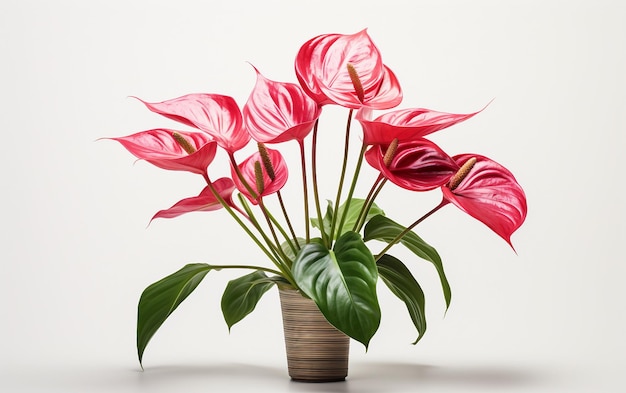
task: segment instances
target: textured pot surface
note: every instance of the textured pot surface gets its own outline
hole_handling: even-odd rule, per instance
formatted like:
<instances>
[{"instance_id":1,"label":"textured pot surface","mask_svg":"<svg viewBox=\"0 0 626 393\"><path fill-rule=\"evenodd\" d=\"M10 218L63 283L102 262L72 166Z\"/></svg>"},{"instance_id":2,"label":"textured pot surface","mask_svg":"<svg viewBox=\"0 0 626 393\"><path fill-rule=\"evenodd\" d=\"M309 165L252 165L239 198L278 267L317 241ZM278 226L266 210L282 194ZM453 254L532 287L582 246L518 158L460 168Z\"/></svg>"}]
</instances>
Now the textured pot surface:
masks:
<instances>
[{"instance_id":1,"label":"textured pot surface","mask_svg":"<svg viewBox=\"0 0 626 393\"><path fill-rule=\"evenodd\" d=\"M279 289L280 296L289 375L293 380L309 382L328 382L345 380L348 372L349 344L350 338L328 323L313 301L302 296L298 291L291 289Z\"/></svg>"}]
</instances>

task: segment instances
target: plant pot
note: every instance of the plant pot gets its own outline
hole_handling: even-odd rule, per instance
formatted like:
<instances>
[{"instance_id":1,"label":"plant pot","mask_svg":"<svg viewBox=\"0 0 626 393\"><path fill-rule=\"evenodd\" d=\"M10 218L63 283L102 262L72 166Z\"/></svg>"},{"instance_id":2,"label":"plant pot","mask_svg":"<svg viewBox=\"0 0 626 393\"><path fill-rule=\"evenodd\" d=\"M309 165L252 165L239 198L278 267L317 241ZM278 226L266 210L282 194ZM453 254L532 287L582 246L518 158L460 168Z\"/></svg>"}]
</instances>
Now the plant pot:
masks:
<instances>
[{"instance_id":1,"label":"plant pot","mask_svg":"<svg viewBox=\"0 0 626 393\"><path fill-rule=\"evenodd\" d=\"M328 323L316 305L312 300L301 295L299 291L293 289L279 288L289 376L295 381L310 382L332 382L345 380L348 372L349 348L350 338Z\"/></svg>"}]
</instances>

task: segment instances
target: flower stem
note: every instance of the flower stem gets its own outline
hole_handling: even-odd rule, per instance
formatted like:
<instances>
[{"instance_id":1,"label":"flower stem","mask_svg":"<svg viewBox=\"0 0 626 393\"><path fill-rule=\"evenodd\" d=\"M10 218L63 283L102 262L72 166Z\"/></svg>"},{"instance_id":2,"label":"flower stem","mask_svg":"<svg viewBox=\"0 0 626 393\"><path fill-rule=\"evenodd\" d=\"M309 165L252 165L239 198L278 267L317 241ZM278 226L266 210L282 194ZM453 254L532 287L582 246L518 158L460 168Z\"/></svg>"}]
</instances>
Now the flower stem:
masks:
<instances>
[{"instance_id":1,"label":"flower stem","mask_svg":"<svg viewBox=\"0 0 626 393\"><path fill-rule=\"evenodd\" d=\"M210 265L213 269L217 270L226 269L245 269L258 270L266 272L277 275L283 277L282 273L276 270L271 269L258 266L248 265Z\"/></svg>"},{"instance_id":2,"label":"flower stem","mask_svg":"<svg viewBox=\"0 0 626 393\"><path fill-rule=\"evenodd\" d=\"M257 199L258 195L256 191L251 187L244 177L239 168L237 164L233 153L229 151L229 157L231 164L232 167L235 171L237 176L246 189L250 194L250 195L253 199Z\"/></svg>"},{"instance_id":3,"label":"flower stem","mask_svg":"<svg viewBox=\"0 0 626 393\"><path fill-rule=\"evenodd\" d=\"M310 224L308 200L308 188L307 184L306 163L305 156L304 143L301 139L299 142L301 158L302 177L303 191L304 208L305 230L305 236L307 245L310 241Z\"/></svg>"},{"instance_id":4,"label":"flower stem","mask_svg":"<svg viewBox=\"0 0 626 393\"><path fill-rule=\"evenodd\" d=\"M443 199L437 206L424 215L407 227L401 232L377 255L376 260L380 259L392 246L396 244L407 234L416 226L443 207L449 203L447 200Z\"/></svg>"},{"instance_id":5,"label":"flower stem","mask_svg":"<svg viewBox=\"0 0 626 393\"><path fill-rule=\"evenodd\" d=\"M330 238L329 243L332 243L334 236L335 229L342 190L346 172L349 149L350 132L353 109L350 109L347 122L344 146L344 154L341 173L338 187L335 202L335 207L332 222L330 234Z\"/></svg>"},{"instance_id":6,"label":"flower stem","mask_svg":"<svg viewBox=\"0 0 626 393\"><path fill-rule=\"evenodd\" d=\"M235 169L236 174L247 190L250 194L252 198L259 198L259 204L262 210L265 217L272 216L269 212L261 202L257 192L255 192L243 176L237 165L233 154L231 152L229 155L232 167ZM275 253L282 254L282 250L280 248L280 243L277 238L273 227L271 222L268 219L268 225L271 232L276 242L276 247L272 247L272 243L267 236L265 236L263 231L257 221L255 226L258 231L262 234L266 242ZM278 222L274 218L273 221L277 226L280 226ZM248 215L252 215L250 209L246 209ZM283 234L285 233L281 226L278 228ZM259 184L257 184L257 188L261 188ZM281 203L284 213L284 205ZM285 238L289 241L288 237ZM291 227L290 223L288 222L290 226ZM287 221L288 219L286 215Z\"/></svg>"},{"instance_id":7,"label":"flower stem","mask_svg":"<svg viewBox=\"0 0 626 393\"><path fill-rule=\"evenodd\" d=\"M312 140L312 155L311 159L312 165L312 179L313 185L314 201L316 209L318 221L323 242L328 248L331 245L327 235L323 220L320 203L317 176L317 141L319 118L318 118L315 123L313 131Z\"/></svg>"},{"instance_id":8,"label":"flower stem","mask_svg":"<svg viewBox=\"0 0 626 393\"><path fill-rule=\"evenodd\" d=\"M276 250L287 266L290 267L290 260L285 254L280 245L280 241L278 239L274 226L270 217L271 216L265 207L261 197L259 200L259 205L266 219L266 221L272 235L276 245ZM280 231L283 232L285 231Z\"/></svg>"},{"instance_id":9,"label":"flower stem","mask_svg":"<svg viewBox=\"0 0 626 393\"><path fill-rule=\"evenodd\" d=\"M370 190L363 204L361 211L353 228L353 231L359 232L364 224L368 214L372 206L375 199L385 183L386 183L386 178L381 174L375 181Z\"/></svg>"},{"instance_id":10,"label":"flower stem","mask_svg":"<svg viewBox=\"0 0 626 393\"><path fill-rule=\"evenodd\" d=\"M259 223L250 207L247 203L244 196L242 194L238 194L240 201L255 228L260 234L263 238L269 249L272 252L276 259L280 259L281 257L278 252L277 247L272 241L265 233L265 232Z\"/></svg>"},{"instance_id":11,"label":"flower stem","mask_svg":"<svg viewBox=\"0 0 626 393\"><path fill-rule=\"evenodd\" d=\"M337 237L341 233L345 220L347 216L352 199L360 172L360 170L363 160L367 145L363 144L361 149L355 170L350 188L348 195L346 199L345 206L337 232Z\"/></svg>"},{"instance_id":12,"label":"flower stem","mask_svg":"<svg viewBox=\"0 0 626 393\"><path fill-rule=\"evenodd\" d=\"M238 206L234 204L231 206L229 206L251 222L252 223L253 223L249 215L249 213L243 210ZM239 195L241 195L240 193Z\"/></svg>"},{"instance_id":13,"label":"flower stem","mask_svg":"<svg viewBox=\"0 0 626 393\"><path fill-rule=\"evenodd\" d=\"M286 209L280 190L277 193L278 200L289 230L293 239L293 243L283 229L279 225L279 229L285 238L289 245L296 254L300 247L295 232L288 215ZM272 220L276 223L275 219ZM295 242L295 247L294 245Z\"/></svg>"},{"instance_id":14,"label":"flower stem","mask_svg":"<svg viewBox=\"0 0 626 393\"><path fill-rule=\"evenodd\" d=\"M286 278L290 277L288 270L283 265L280 260L275 257L261 242L248 227L235 213L228 203L221 197L215 188L206 171L203 175L210 189L216 198L227 211L240 226L257 245L283 274L282 275Z\"/></svg>"}]
</instances>

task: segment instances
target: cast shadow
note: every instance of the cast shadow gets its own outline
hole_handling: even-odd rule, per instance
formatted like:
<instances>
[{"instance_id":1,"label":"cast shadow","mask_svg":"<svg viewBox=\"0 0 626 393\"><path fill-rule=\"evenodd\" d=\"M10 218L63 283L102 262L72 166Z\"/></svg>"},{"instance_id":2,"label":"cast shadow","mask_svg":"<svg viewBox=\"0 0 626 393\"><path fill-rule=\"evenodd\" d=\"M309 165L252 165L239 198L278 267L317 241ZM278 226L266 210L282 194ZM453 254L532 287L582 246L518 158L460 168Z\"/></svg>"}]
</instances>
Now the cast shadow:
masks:
<instances>
[{"instance_id":1,"label":"cast shadow","mask_svg":"<svg viewBox=\"0 0 626 393\"><path fill-rule=\"evenodd\" d=\"M298 392L361 393L385 393L415 391L447 391L478 392L487 391L500 392L538 386L545 382L546 376L541 371L520 367L509 366L504 367L488 366L438 366L397 362L365 362L351 364L347 381L341 382L316 384L290 381L285 367L275 367L241 363L229 363L213 365L201 365L197 366L185 365L154 366L136 374L137 382L145 388L169 386L178 387L189 384L222 385L228 383L241 386L256 386L261 390L265 387L272 387L281 391Z\"/></svg>"},{"instance_id":2,"label":"cast shadow","mask_svg":"<svg viewBox=\"0 0 626 393\"><path fill-rule=\"evenodd\" d=\"M350 386L345 392L382 392L405 391L410 391L423 389L428 390L432 388L443 389L449 389L455 391L506 391L513 388L530 387L539 384L546 379L542 372L521 367L508 366L504 367L486 366L438 366L395 362L358 363L351 367L351 373L349 377Z\"/></svg>"},{"instance_id":3,"label":"cast shadow","mask_svg":"<svg viewBox=\"0 0 626 393\"><path fill-rule=\"evenodd\" d=\"M272 367L259 365L239 363L225 363L223 364L201 365L167 365L150 367L143 370L137 370L138 378L148 381L153 381L157 383L168 380L171 381L179 380L202 379L236 379L270 380L283 379L288 378L287 371L278 367Z\"/></svg>"}]
</instances>

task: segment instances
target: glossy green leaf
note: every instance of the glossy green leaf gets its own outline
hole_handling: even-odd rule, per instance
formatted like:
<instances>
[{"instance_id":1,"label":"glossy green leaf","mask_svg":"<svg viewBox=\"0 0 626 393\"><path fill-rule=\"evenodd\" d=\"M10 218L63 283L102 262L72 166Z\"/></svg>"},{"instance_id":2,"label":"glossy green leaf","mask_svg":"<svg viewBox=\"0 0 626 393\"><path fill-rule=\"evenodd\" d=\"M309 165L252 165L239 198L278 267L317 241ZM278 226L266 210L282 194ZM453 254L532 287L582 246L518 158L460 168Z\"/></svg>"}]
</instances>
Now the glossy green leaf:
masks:
<instances>
[{"instance_id":1,"label":"glossy green leaf","mask_svg":"<svg viewBox=\"0 0 626 393\"><path fill-rule=\"evenodd\" d=\"M224 317L229 329L235 324L240 321L254 310L258 302L261 298L276 282L272 279L267 277L265 273L261 271L256 271L233 280L229 281L222 296L221 306Z\"/></svg>"},{"instance_id":2,"label":"glossy green leaf","mask_svg":"<svg viewBox=\"0 0 626 393\"><path fill-rule=\"evenodd\" d=\"M332 201L327 199L327 207L326 212L323 218L323 222L325 234L328 236L332 225L333 211ZM312 226L318 229L322 229L318 218L311 218L310 221Z\"/></svg>"},{"instance_id":3,"label":"glossy green leaf","mask_svg":"<svg viewBox=\"0 0 626 393\"><path fill-rule=\"evenodd\" d=\"M346 213L346 217L341 231L341 234L345 233L352 230L356 223L359 216L364 205L365 201L364 199L353 198L350 204ZM369 221L373 217L379 215L384 215L384 212L376 204L372 204L366 218L365 222ZM346 202L340 206L338 216L340 220L343 215L346 208Z\"/></svg>"},{"instance_id":4,"label":"glossy green leaf","mask_svg":"<svg viewBox=\"0 0 626 393\"><path fill-rule=\"evenodd\" d=\"M193 291L206 275L213 267L206 264L188 264L178 271L148 286L143 292L140 298L138 306L137 337L137 348L140 365L142 362L143 354L146 347L151 338L163 323L182 302Z\"/></svg>"},{"instance_id":5,"label":"glossy green leaf","mask_svg":"<svg viewBox=\"0 0 626 393\"><path fill-rule=\"evenodd\" d=\"M379 274L381 279L398 298L404 302L406 306L412 321L418 332L418 336L413 344L417 343L425 333L427 326L425 314L425 300L423 290L413 276L410 270L399 260L391 255L385 254L377 261Z\"/></svg>"},{"instance_id":6,"label":"glossy green leaf","mask_svg":"<svg viewBox=\"0 0 626 393\"><path fill-rule=\"evenodd\" d=\"M410 231L404 236L400 242L416 255L432 263L435 267L439 276L443 291L446 303L446 307L449 307L451 300L451 290L443 266L441 259L435 248L431 246L422 239L414 232ZM365 242L374 239L389 243L396 238L396 236L406 229L405 227L384 216L380 215L372 218L365 227L364 236Z\"/></svg>"},{"instance_id":7,"label":"glossy green leaf","mask_svg":"<svg viewBox=\"0 0 626 393\"><path fill-rule=\"evenodd\" d=\"M339 236L347 232L352 230L362 210L365 200L357 198L353 198L348 209L344 224L341 232ZM329 199L326 212L324 218L323 217L324 226L327 236L332 224L333 214L332 203ZM384 212L376 204L372 204L366 218L366 222L373 217L377 215L384 215ZM338 208L338 220L340 220L346 208L346 204L345 202ZM311 218L311 224L320 230L319 220L316 218Z\"/></svg>"},{"instance_id":8,"label":"glossy green leaf","mask_svg":"<svg viewBox=\"0 0 626 393\"><path fill-rule=\"evenodd\" d=\"M292 274L299 288L308 296L315 301L320 310L329 322L347 335L362 343L367 347L371 338L375 333L380 323L380 310L377 297L376 288L378 272L374 258L360 236L354 232L347 232L338 239L333 250L329 250L319 243L309 243L302 248L292 266Z\"/></svg>"},{"instance_id":9,"label":"glossy green leaf","mask_svg":"<svg viewBox=\"0 0 626 393\"><path fill-rule=\"evenodd\" d=\"M281 248L284 254L292 261L294 260L296 256L293 251L289 244L285 241L285 242L281 243ZM303 238L299 237L295 239L298 241L298 245L301 247L302 245L306 244L306 240ZM292 244L295 244L293 239L292 241L291 239Z\"/></svg>"}]
</instances>

